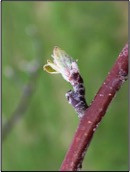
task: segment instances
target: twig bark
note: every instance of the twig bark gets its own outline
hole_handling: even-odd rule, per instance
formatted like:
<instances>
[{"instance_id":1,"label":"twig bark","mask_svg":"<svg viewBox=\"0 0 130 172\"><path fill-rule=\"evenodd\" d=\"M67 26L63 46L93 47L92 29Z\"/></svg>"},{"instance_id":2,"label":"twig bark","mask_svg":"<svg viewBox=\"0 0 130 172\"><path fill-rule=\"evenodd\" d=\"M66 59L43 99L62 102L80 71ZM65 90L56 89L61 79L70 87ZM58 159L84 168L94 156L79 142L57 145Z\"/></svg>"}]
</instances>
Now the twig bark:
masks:
<instances>
[{"instance_id":1,"label":"twig bark","mask_svg":"<svg viewBox=\"0 0 130 172\"><path fill-rule=\"evenodd\" d=\"M109 105L117 91L121 88L122 84L127 80L128 70L128 44L126 44L121 52L118 57L114 65L108 75L106 79L103 83L101 87L95 97L89 108L85 110L85 115L81 118L76 132L71 145L60 168L60 171L77 171L81 169L82 167L82 162L86 153L88 147L94 133L106 111Z\"/></svg>"}]
</instances>

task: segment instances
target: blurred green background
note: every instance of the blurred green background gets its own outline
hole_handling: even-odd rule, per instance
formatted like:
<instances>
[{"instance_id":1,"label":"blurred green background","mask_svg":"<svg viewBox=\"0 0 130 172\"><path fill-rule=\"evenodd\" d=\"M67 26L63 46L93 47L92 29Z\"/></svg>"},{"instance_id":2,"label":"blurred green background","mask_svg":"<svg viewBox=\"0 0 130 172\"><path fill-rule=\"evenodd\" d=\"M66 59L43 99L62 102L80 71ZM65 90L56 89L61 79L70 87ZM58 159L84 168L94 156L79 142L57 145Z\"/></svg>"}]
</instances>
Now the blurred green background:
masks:
<instances>
[{"instance_id":1,"label":"blurred green background","mask_svg":"<svg viewBox=\"0 0 130 172\"><path fill-rule=\"evenodd\" d=\"M3 127L12 116L20 101L23 94L23 90L30 80L34 89L29 101L27 101L27 108L19 120L15 121L12 129L3 141L2 148L2 169L5 170L59 170L61 164L67 151L77 127L79 120L73 108L68 103L65 97L65 93L72 88L60 75L50 75L42 70L42 66L46 63L47 59L51 59L52 50L54 46L58 46L63 49L74 58L78 60L78 64L85 83L86 91L86 98L89 105L94 97L114 63L119 53L127 41L128 33L128 2L2 2L2 121ZM105 116L99 126L91 142L83 164L83 170L128 170L128 82L125 82L117 94L110 105ZM31 76L38 63L40 64L37 77Z\"/></svg>"}]
</instances>

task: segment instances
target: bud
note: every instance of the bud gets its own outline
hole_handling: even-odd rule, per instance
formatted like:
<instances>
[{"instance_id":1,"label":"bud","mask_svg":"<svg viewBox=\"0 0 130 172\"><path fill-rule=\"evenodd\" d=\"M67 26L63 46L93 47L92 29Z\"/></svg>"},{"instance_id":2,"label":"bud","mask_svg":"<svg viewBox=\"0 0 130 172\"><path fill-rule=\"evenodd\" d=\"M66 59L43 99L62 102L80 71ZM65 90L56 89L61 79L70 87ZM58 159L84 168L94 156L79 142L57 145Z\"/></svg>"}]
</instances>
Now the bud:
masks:
<instances>
[{"instance_id":1,"label":"bud","mask_svg":"<svg viewBox=\"0 0 130 172\"><path fill-rule=\"evenodd\" d=\"M49 60L47 60L47 64L43 66L43 69L49 73L54 74L60 73L65 80L69 82L73 87L74 91L70 91L66 93L66 97L68 100L68 101L74 108L78 114L78 117L81 118L84 116L84 112L88 106L85 99L85 89L83 84L83 80L79 72L79 70L76 61L71 58L66 52L62 50L58 47L54 47L53 52L53 56L52 54L53 60L53 62Z\"/></svg>"},{"instance_id":2,"label":"bud","mask_svg":"<svg viewBox=\"0 0 130 172\"><path fill-rule=\"evenodd\" d=\"M69 56L66 52L62 50L58 47L54 47L52 56L53 58L53 62L49 60L47 60L47 64L43 66L43 69L49 73L54 74L60 73L66 81L70 82L71 84L71 75L74 73L79 73L79 71L76 61L72 59L73 58Z\"/></svg>"}]
</instances>

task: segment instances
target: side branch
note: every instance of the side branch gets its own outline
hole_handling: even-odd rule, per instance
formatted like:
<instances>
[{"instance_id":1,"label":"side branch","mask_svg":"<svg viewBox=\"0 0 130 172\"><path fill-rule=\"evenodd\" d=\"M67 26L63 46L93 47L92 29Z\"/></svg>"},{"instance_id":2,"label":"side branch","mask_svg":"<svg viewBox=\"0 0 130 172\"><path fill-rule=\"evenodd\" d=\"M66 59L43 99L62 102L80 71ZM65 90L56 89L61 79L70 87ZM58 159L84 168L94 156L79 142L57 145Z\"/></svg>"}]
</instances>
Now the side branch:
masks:
<instances>
[{"instance_id":1,"label":"side branch","mask_svg":"<svg viewBox=\"0 0 130 172\"><path fill-rule=\"evenodd\" d=\"M128 45L127 43L119 55L114 65L108 75L106 79L99 90L93 101L88 109L87 108L84 115L80 120L79 125L76 132L71 145L62 164L60 168L60 171L76 171L82 168L82 162L86 153L88 147L94 133L106 111L109 105L117 91L120 89L122 84L127 80L128 72Z\"/></svg>"}]
</instances>

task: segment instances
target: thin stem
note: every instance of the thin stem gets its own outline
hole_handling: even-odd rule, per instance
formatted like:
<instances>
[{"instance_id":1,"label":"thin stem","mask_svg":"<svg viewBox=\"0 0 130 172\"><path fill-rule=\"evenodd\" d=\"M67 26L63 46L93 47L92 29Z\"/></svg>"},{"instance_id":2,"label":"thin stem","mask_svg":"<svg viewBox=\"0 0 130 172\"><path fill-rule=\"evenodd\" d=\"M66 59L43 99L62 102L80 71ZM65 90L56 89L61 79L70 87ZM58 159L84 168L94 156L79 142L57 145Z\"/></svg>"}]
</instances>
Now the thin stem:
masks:
<instances>
[{"instance_id":1,"label":"thin stem","mask_svg":"<svg viewBox=\"0 0 130 172\"><path fill-rule=\"evenodd\" d=\"M106 79L103 83L97 94L94 99L90 107L85 111L85 115L81 118L76 132L71 145L60 168L60 171L75 171L79 170L82 166L82 162L86 153L88 147L94 133L106 111L109 105L117 91L120 89L122 84L127 80L128 70L128 44L126 44L121 52L118 57L114 65L108 75Z\"/></svg>"}]
</instances>

